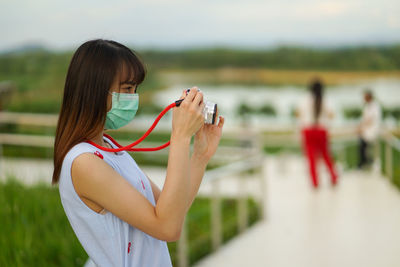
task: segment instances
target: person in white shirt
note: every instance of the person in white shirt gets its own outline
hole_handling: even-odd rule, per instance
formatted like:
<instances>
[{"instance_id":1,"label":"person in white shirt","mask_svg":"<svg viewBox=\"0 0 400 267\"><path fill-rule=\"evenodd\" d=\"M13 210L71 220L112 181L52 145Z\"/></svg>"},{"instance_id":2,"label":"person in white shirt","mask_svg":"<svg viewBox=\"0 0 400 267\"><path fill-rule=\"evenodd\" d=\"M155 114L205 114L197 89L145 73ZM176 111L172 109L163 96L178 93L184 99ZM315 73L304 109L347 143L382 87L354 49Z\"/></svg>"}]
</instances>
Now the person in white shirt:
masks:
<instances>
[{"instance_id":1,"label":"person in white shirt","mask_svg":"<svg viewBox=\"0 0 400 267\"><path fill-rule=\"evenodd\" d=\"M107 267L167 267L172 266L166 242L176 241L180 235L185 217L197 193L207 165L217 148L221 137L224 121L224 117L219 117L219 123L205 125L202 111L204 107L203 95L196 87L192 87L188 95L184 89L181 97L182 101L179 107L173 107L172 127L165 183L161 190L146 176L130 155L126 151L118 152L107 152L103 149L114 148L118 146L111 137L104 136L104 129L117 129L124 126L132 120L138 108L139 95L137 89L145 77L145 68L135 53L125 46L114 41L97 39L82 44L73 55L66 77L63 100L55 135L53 184L59 183L59 189L62 205L75 234L90 258L96 266ZM194 135L193 151L190 155L190 143Z\"/></svg>"},{"instance_id":2,"label":"person in white shirt","mask_svg":"<svg viewBox=\"0 0 400 267\"><path fill-rule=\"evenodd\" d=\"M364 93L365 104L363 109L361 121L358 127L359 141L359 160L358 167L362 168L372 163L371 148L373 144L378 138L380 133L381 115L381 109L378 103L374 99L373 92L367 89Z\"/></svg>"}]
</instances>

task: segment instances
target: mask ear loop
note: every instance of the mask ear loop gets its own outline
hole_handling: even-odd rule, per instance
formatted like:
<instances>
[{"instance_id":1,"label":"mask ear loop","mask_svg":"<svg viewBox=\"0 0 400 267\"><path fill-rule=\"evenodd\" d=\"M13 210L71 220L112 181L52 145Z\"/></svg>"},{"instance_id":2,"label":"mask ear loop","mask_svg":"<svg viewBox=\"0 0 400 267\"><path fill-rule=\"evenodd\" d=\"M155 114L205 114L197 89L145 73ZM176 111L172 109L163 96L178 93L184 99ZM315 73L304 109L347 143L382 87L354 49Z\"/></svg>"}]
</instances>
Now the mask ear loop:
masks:
<instances>
[{"instance_id":1,"label":"mask ear loop","mask_svg":"<svg viewBox=\"0 0 400 267\"><path fill-rule=\"evenodd\" d=\"M175 107L179 107L183 99L180 99L167 106L156 118L154 122L151 126L144 134L142 134L144 135L134 142L126 146L124 146L120 145L117 141L110 136L106 134L103 135L111 140L118 148L110 148L101 146L95 143L90 140L85 141L99 149L107 152L111 152L132 151L157 151L165 148L169 146L170 145L170 141L169 141L162 145L157 147L149 148L132 148L142 142L153 130L157 125L161 118L171 109Z\"/></svg>"}]
</instances>

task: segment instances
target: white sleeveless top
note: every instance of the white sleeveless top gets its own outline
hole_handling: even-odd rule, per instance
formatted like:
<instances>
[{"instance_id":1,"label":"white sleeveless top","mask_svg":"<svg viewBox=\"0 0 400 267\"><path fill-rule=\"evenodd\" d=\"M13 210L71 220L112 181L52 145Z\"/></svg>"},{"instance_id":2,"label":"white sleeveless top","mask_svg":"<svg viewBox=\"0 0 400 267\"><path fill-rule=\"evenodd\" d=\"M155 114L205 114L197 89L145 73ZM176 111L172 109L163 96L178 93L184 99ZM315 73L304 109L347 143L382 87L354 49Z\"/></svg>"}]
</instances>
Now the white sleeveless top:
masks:
<instances>
[{"instance_id":1,"label":"white sleeveless top","mask_svg":"<svg viewBox=\"0 0 400 267\"><path fill-rule=\"evenodd\" d=\"M71 174L71 169L72 163L76 157L83 153L92 153L100 157L141 193L155 206L155 202L150 183L146 176L140 169L131 156L126 152L113 153L100 150L93 146L87 143L80 143L72 148L64 158L61 171L59 185L59 190L62 204L69 221L77 237L85 250L91 259L97 266L128 267L136 266L140 267L144 266L148 267L157 266L172 266L168 248L166 242L157 239L133 227L110 212L107 212L103 214L97 213L88 207L80 198L77 194L72 183ZM104 140L111 144L114 148L116 146L109 140L105 137ZM136 203L130 203L134 207Z\"/></svg>"}]
</instances>

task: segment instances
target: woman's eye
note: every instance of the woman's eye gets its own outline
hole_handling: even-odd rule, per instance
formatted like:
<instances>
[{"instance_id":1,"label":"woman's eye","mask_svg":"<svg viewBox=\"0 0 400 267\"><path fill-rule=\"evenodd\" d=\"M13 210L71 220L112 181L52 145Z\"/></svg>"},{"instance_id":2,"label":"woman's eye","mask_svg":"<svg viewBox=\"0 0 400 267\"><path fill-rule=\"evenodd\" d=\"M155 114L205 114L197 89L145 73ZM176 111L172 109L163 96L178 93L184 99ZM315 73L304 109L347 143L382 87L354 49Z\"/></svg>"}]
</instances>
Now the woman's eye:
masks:
<instances>
[{"instance_id":1,"label":"woman's eye","mask_svg":"<svg viewBox=\"0 0 400 267\"><path fill-rule=\"evenodd\" d=\"M123 93L136 93L136 86L125 86L127 87L122 87L121 90Z\"/></svg>"}]
</instances>

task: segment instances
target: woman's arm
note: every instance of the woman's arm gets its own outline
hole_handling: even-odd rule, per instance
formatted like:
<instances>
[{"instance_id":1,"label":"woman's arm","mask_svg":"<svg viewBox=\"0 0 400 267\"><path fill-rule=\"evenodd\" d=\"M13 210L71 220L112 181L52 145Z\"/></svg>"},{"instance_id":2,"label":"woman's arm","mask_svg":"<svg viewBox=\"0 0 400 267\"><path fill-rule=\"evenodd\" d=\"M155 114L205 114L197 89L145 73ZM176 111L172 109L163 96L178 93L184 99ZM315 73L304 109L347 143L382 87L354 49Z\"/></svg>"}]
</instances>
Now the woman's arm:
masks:
<instances>
[{"instance_id":1,"label":"woman's arm","mask_svg":"<svg viewBox=\"0 0 400 267\"><path fill-rule=\"evenodd\" d=\"M204 175L208 161L208 160L204 159L204 158L193 155L190 161L190 182L189 199L186 210L188 211L190 208L194 200L197 195L198 191Z\"/></svg>"},{"instance_id":2,"label":"woman's arm","mask_svg":"<svg viewBox=\"0 0 400 267\"><path fill-rule=\"evenodd\" d=\"M190 160L190 183L189 200L187 209L189 209L198 192L201 183L208 163L218 145L222 133L222 129L224 122L224 118L222 116L217 126L209 126L205 125L198 131L195 137L195 147L194 152ZM151 184L156 203L161 192L157 185L148 177ZM204 138L208 134L207 141L207 146L212 151L207 151L208 153L201 154L201 150L200 145L204 146Z\"/></svg>"},{"instance_id":3,"label":"woman's arm","mask_svg":"<svg viewBox=\"0 0 400 267\"><path fill-rule=\"evenodd\" d=\"M162 218L175 218L175 220L165 221L170 222L168 227L179 236L181 231L184 218L186 214L190 195L190 165L189 150L191 138L204 124L204 119L202 112L204 106L202 93L198 92L197 88L192 88L187 96L184 90L182 96L186 96L179 108L174 108L173 115L171 141L168 160L167 174L163 189L160 194L156 207L156 214Z\"/></svg>"},{"instance_id":4,"label":"woman's arm","mask_svg":"<svg viewBox=\"0 0 400 267\"><path fill-rule=\"evenodd\" d=\"M149 181L151 185L152 190L155 201L157 203L159 196L161 192L161 191L157 185L146 175L146 176Z\"/></svg>"},{"instance_id":5,"label":"woman's arm","mask_svg":"<svg viewBox=\"0 0 400 267\"><path fill-rule=\"evenodd\" d=\"M92 154L84 153L77 157L73 162L71 169L71 174L74 187L77 193L82 200L87 199L95 203L118 217L129 224L154 237L162 240L171 241L177 239L177 235L168 225L172 222L166 222L166 218L158 216L156 212L156 208L138 191L134 187L103 160Z\"/></svg>"},{"instance_id":6,"label":"woman's arm","mask_svg":"<svg viewBox=\"0 0 400 267\"><path fill-rule=\"evenodd\" d=\"M196 133L194 140L194 149L193 154L190 161L190 185L189 200L187 210L189 209L196 196L203 178L206 167L208 163L211 158L215 153L219 143L222 133L224 122L224 118L219 116L219 123L215 125L203 125L201 129Z\"/></svg>"},{"instance_id":7,"label":"woman's arm","mask_svg":"<svg viewBox=\"0 0 400 267\"><path fill-rule=\"evenodd\" d=\"M161 240L174 241L178 239L181 231L183 220L186 214L189 199L190 183L189 170L190 166L189 151L190 140L192 135L197 132L204 123L204 118L201 112L204 106L202 102L202 94L192 89L178 108L174 108L171 142L168 163L166 180L155 207L139 192L105 162L94 155L85 153L77 157L72 164L71 173L74 186L81 199L85 198L104 208L129 224Z\"/></svg>"}]
</instances>

